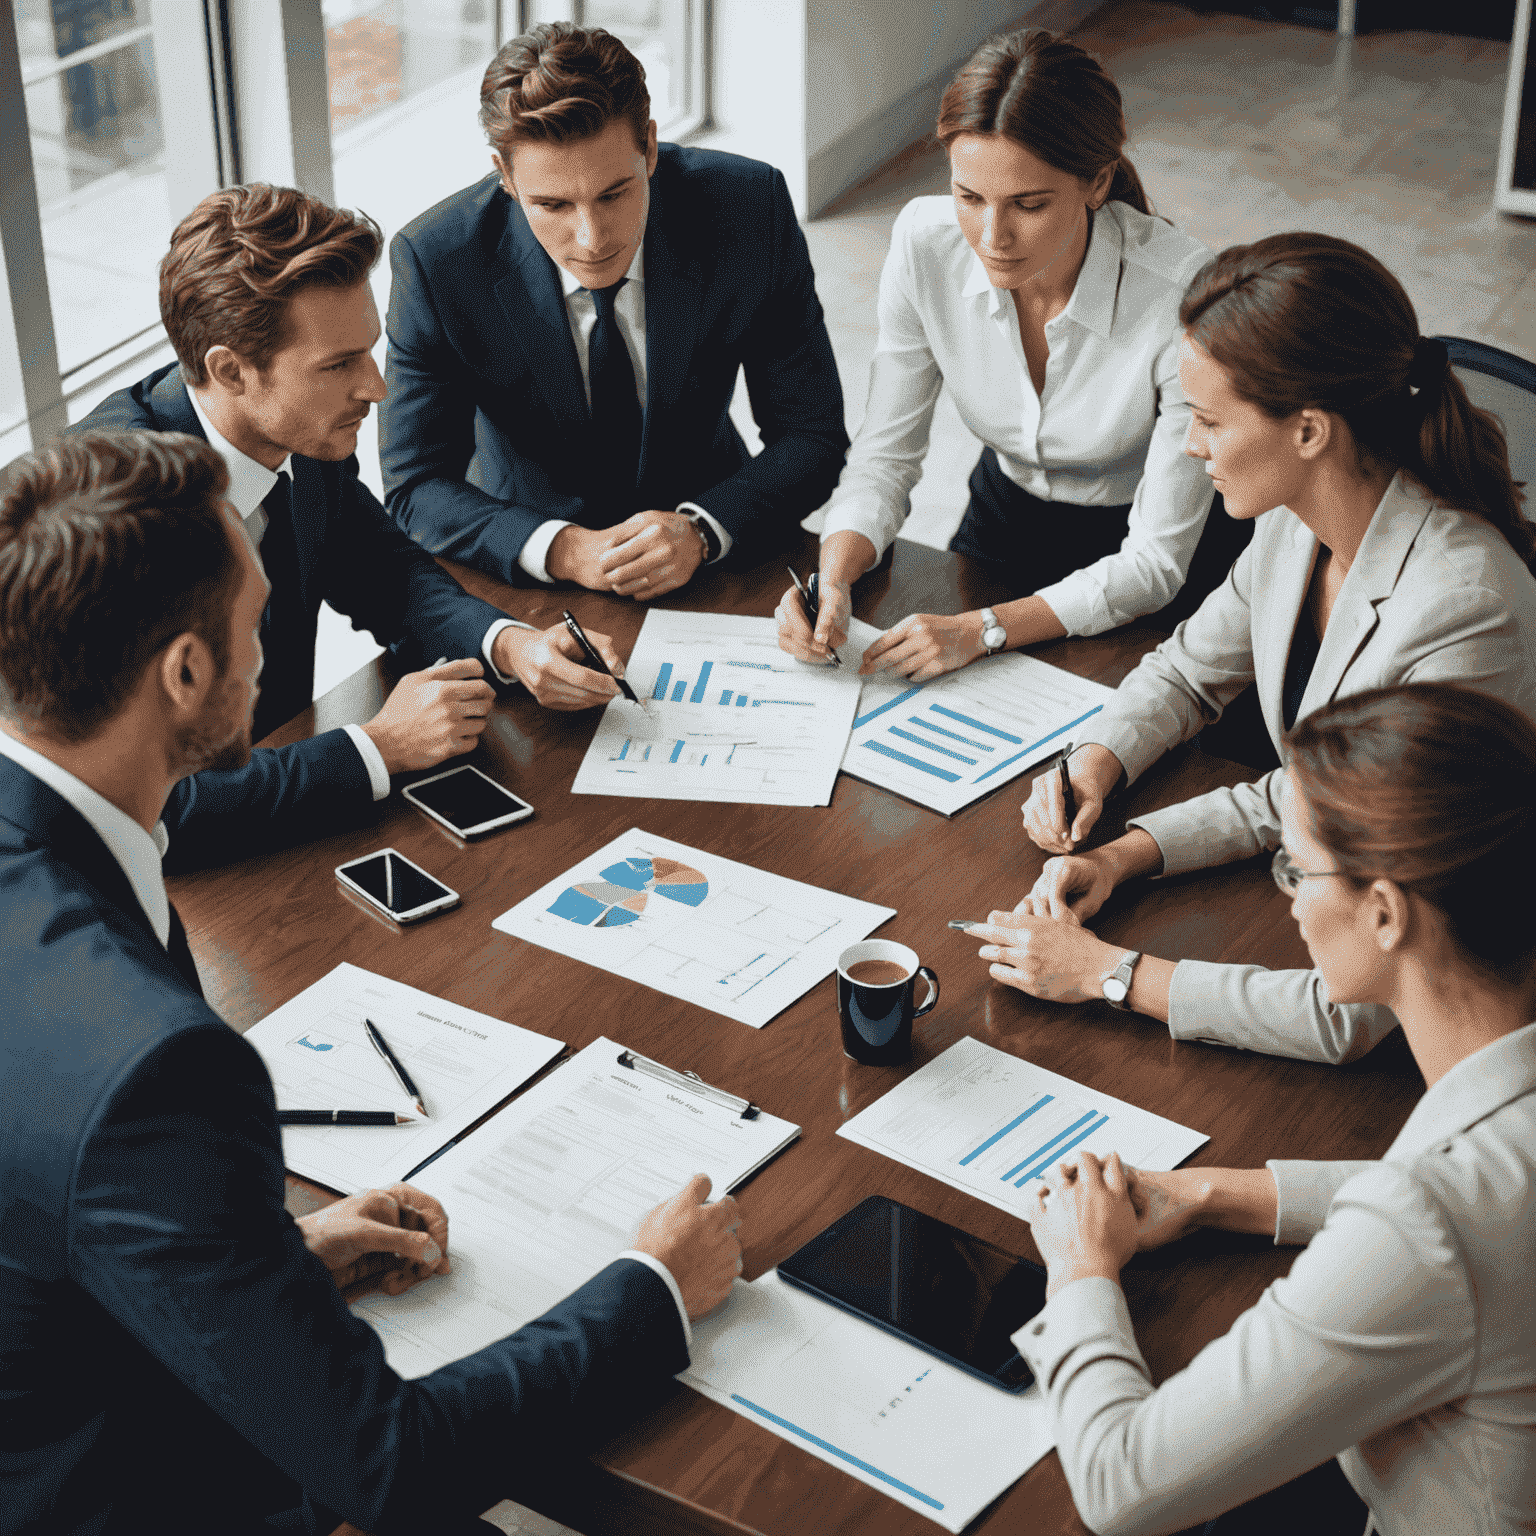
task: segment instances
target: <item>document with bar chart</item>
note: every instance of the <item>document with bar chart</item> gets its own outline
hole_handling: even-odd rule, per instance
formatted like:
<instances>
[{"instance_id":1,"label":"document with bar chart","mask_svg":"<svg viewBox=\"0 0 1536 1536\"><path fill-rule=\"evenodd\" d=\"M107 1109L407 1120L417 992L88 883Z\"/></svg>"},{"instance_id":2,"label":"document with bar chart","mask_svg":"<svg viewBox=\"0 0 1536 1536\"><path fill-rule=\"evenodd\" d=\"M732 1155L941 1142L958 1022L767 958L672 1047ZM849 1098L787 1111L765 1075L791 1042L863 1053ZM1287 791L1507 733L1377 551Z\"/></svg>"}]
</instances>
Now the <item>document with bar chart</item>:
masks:
<instances>
[{"instance_id":1,"label":"document with bar chart","mask_svg":"<svg viewBox=\"0 0 1536 1536\"><path fill-rule=\"evenodd\" d=\"M842 949L865 938L894 913L892 909L812 886L632 828L495 919L493 928L759 1028L832 973Z\"/></svg>"},{"instance_id":2,"label":"document with bar chart","mask_svg":"<svg viewBox=\"0 0 1536 1536\"><path fill-rule=\"evenodd\" d=\"M649 610L627 666L627 679L646 703L644 709L618 697L608 705L572 786L574 793L717 802L817 806L828 805L861 691L855 668L827 669L801 664L780 650L772 618Z\"/></svg>"},{"instance_id":3,"label":"document with bar chart","mask_svg":"<svg viewBox=\"0 0 1536 1536\"><path fill-rule=\"evenodd\" d=\"M986 658L923 685L867 677L841 767L850 774L949 816L1055 753L1113 697L1114 690L1029 656L1012 653Z\"/></svg>"},{"instance_id":4,"label":"document with bar chart","mask_svg":"<svg viewBox=\"0 0 1536 1536\"><path fill-rule=\"evenodd\" d=\"M966 1036L840 1128L839 1134L1022 1218L1034 1185L1042 1176L1082 1149L1103 1157L1118 1151L1123 1161L1153 1171L1172 1171L1210 1138Z\"/></svg>"}]
</instances>

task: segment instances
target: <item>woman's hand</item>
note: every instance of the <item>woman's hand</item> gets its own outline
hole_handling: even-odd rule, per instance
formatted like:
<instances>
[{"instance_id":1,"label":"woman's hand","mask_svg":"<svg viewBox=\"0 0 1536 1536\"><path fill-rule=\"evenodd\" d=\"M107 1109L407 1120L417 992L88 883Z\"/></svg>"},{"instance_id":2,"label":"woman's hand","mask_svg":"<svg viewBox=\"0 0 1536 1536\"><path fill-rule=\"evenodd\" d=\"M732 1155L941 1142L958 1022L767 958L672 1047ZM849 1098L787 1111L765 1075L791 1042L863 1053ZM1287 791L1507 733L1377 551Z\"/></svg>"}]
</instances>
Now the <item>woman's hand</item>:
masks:
<instances>
[{"instance_id":1,"label":"woman's hand","mask_svg":"<svg viewBox=\"0 0 1536 1536\"><path fill-rule=\"evenodd\" d=\"M1118 874L1112 861L1102 856L1102 849L1084 855L1057 857L1048 860L1030 893L1014 909L1019 913L1052 918L1061 922L1079 925L1098 912L1115 888Z\"/></svg>"},{"instance_id":2,"label":"woman's hand","mask_svg":"<svg viewBox=\"0 0 1536 1536\"><path fill-rule=\"evenodd\" d=\"M1204 1215L1211 1199L1212 1179L1210 1170L1194 1169L1152 1172L1127 1166L1126 1173L1130 1196L1138 1218L1138 1250L1145 1251L1176 1241L1205 1223Z\"/></svg>"},{"instance_id":3,"label":"woman's hand","mask_svg":"<svg viewBox=\"0 0 1536 1536\"><path fill-rule=\"evenodd\" d=\"M917 682L925 682L966 665L987 652L981 640L982 623L978 613L949 616L921 613L908 616L869 645L860 669L861 675L885 672Z\"/></svg>"},{"instance_id":4,"label":"woman's hand","mask_svg":"<svg viewBox=\"0 0 1536 1536\"><path fill-rule=\"evenodd\" d=\"M349 1300L374 1289L396 1296L431 1276L450 1272L447 1251L448 1218L438 1200L407 1184L398 1183L386 1189L369 1189L296 1220L308 1249L324 1262L342 1296Z\"/></svg>"},{"instance_id":5,"label":"woman's hand","mask_svg":"<svg viewBox=\"0 0 1536 1536\"><path fill-rule=\"evenodd\" d=\"M1029 798L1022 807L1024 829L1037 846L1056 854L1070 854L1083 841L1101 816L1105 798L1114 789L1124 769L1117 757L1107 748L1097 744L1087 744L1077 749L1067 761L1067 771L1078 809L1070 828L1066 825L1059 771L1053 770L1039 774L1034 781Z\"/></svg>"},{"instance_id":6,"label":"woman's hand","mask_svg":"<svg viewBox=\"0 0 1536 1536\"><path fill-rule=\"evenodd\" d=\"M797 588L791 587L784 593L775 612L780 648L803 662L827 665L835 649L846 642L852 613L851 584L828 580L824 574L818 586L818 618L813 631L803 600Z\"/></svg>"},{"instance_id":7,"label":"woman's hand","mask_svg":"<svg viewBox=\"0 0 1536 1536\"><path fill-rule=\"evenodd\" d=\"M1076 923L1061 923L1049 917L993 911L986 925L975 925L968 930L971 936L987 940L978 951L979 958L989 962L991 978L1036 997L1056 1002L1071 1003L1102 999L1102 983L1129 953L1123 946L1107 943Z\"/></svg>"},{"instance_id":8,"label":"woman's hand","mask_svg":"<svg viewBox=\"0 0 1536 1536\"><path fill-rule=\"evenodd\" d=\"M1064 1162L1043 1178L1025 1212L1048 1271L1047 1300L1067 1284L1096 1275L1118 1282L1121 1269L1139 1247L1139 1221L1118 1152L1102 1163L1093 1153L1081 1152L1075 1166Z\"/></svg>"}]
</instances>

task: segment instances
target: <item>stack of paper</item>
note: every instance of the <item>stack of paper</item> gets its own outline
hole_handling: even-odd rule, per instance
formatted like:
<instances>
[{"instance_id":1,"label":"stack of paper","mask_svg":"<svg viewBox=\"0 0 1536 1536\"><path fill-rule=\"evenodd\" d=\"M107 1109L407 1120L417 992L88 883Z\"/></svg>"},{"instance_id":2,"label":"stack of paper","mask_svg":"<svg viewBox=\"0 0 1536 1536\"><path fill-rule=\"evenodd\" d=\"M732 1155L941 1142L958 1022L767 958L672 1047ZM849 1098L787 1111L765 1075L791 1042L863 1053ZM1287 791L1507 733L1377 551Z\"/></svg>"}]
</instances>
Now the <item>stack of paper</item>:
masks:
<instances>
[{"instance_id":1,"label":"stack of paper","mask_svg":"<svg viewBox=\"0 0 1536 1536\"><path fill-rule=\"evenodd\" d=\"M695 1326L690 1369L680 1377L687 1385L953 1532L958 1532L1053 1447L1049 1413L1036 1385L1023 1394L1010 1395L768 1274L749 1285L738 1282L724 1308Z\"/></svg>"},{"instance_id":2,"label":"stack of paper","mask_svg":"<svg viewBox=\"0 0 1536 1536\"><path fill-rule=\"evenodd\" d=\"M279 1109L391 1110L415 1116L417 1111L363 1029L365 1017L379 1029L421 1091L429 1118L394 1127L285 1127L282 1132L285 1165L289 1170L346 1193L398 1181L529 1079L561 1051L562 1043L343 962L249 1030L244 1038L260 1052L272 1078Z\"/></svg>"}]
</instances>

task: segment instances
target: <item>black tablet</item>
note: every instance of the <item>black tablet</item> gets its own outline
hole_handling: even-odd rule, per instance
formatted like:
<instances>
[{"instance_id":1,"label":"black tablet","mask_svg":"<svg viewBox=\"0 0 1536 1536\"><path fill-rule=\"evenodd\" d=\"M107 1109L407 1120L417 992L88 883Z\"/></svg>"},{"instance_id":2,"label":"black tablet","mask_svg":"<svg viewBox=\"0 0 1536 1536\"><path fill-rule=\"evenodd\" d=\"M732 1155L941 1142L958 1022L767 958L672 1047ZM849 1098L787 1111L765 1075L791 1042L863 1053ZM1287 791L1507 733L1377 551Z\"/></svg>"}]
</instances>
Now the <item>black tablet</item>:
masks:
<instances>
[{"instance_id":1,"label":"black tablet","mask_svg":"<svg viewBox=\"0 0 1536 1536\"><path fill-rule=\"evenodd\" d=\"M1029 1387L1033 1375L1011 1342L1011 1335L1045 1306L1046 1271L957 1228L881 1196L872 1195L777 1266L781 1278L1005 1390L1016 1393Z\"/></svg>"}]
</instances>

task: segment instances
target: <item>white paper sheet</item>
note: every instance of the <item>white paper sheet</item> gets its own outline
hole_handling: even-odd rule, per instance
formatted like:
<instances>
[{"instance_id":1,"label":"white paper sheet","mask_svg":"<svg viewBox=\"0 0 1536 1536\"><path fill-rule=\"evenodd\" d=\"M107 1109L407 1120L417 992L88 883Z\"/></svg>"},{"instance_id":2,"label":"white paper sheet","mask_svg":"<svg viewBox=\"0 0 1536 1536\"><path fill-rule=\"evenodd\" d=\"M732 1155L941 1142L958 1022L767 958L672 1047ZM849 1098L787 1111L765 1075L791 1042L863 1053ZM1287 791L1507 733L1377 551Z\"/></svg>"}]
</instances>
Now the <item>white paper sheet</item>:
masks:
<instances>
[{"instance_id":1,"label":"white paper sheet","mask_svg":"<svg viewBox=\"0 0 1536 1536\"><path fill-rule=\"evenodd\" d=\"M430 1118L395 1127L283 1127L284 1163L289 1170L346 1193L398 1181L549 1062L562 1048L562 1043L344 962L251 1028L244 1037L261 1053L274 1082L278 1109L383 1109L414 1115L417 1111L364 1031L363 1019L370 1018L398 1056L422 1094Z\"/></svg>"},{"instance_id":2,"label":"white paper sheet","mask_svg":"<svg viewBox=\"0 0 1536 1536\"><path fill-rule=\"evenodd\" d=\"M1112 697L1115 691L1027 655L1009 653L981 660L922 685L875 676L864 678L862 694L842 764L845 772L949 816L1054 754ZM856 669L866 646L882 632L856 619L840 655L851 655Z\"/></svg>"},{"instance_id":3,"label":"white paper sheet","mask_svg":"<svg viewBox=\"0 0 1536 1536\"><path fill-rule=\"evenodd\" d=\"M723 614L699 614L653 609L648 612L626 669L627 679L646 703L644 709L618 697L607 706L573 784L573 793L703 801L811 806L828 804L859 696L859 681L853 670L803 665L779 649L773 619Z\"/></svg>"},{"instance_id":4,"label":"white paper sheet","mask_svg":"<svg viewBox=\"0 0 1536 1536\"><path fill-rule=\"evenodd\" d=\"M690 1097L687 1110L678 1105L678 1089L616 1064L622 1046L600 1038L419 1174L414 1184L440 1200L449 1213L451 1272L398 1297L370 1296L353 1306L381 1335L391 1367L407 1378L422 1375L507 1335L548 1310L632 1245L643 1217L700 1171L711 1175L713 1198L726 1193L798 1135L798 1127L762 1111L754 1120L703 1097Z\"/></svg>"},{"instance_id":5,"label":"white paper sheet","mask_svg":"<svg viewBox=\"0 0 1536 1536\"><path fill-rule=\"evenodd\" d=\"M690 1368L679 1380L954 1533L960 1530L1053 1447L1048 1409L1036 1385L1015 1397L784 1283L772 1271L750 1284L739 1282L720 1311L695 1324Z\"/></svg>"},{"instance_id":6,"label":"white paper sheet","mask_svg":"<svg viewBox=\"0 0 1536 1536\"><path fill-rule=\"evenodd\" d=\"M1104 1156L1118 1151L1123 1161L1154 1171L1170 1171L1207 1141L1206 1135L1082 1085L966 1036L841 1127L838 1134L1022 1218L1037 1179L1078 1149Z\"/></svg>"},{"instance_id":7,"label":"white paper sheet","mask_svg":"<svg viewBox=\"0 0 1536 1536\"><path fill-rule=\"evenodd\" d=\"M759 1028L834 971L839 953L895 914L893 910L776 875L632 828L495 919L494 928Z\"/></svg>"}]
</instances>

